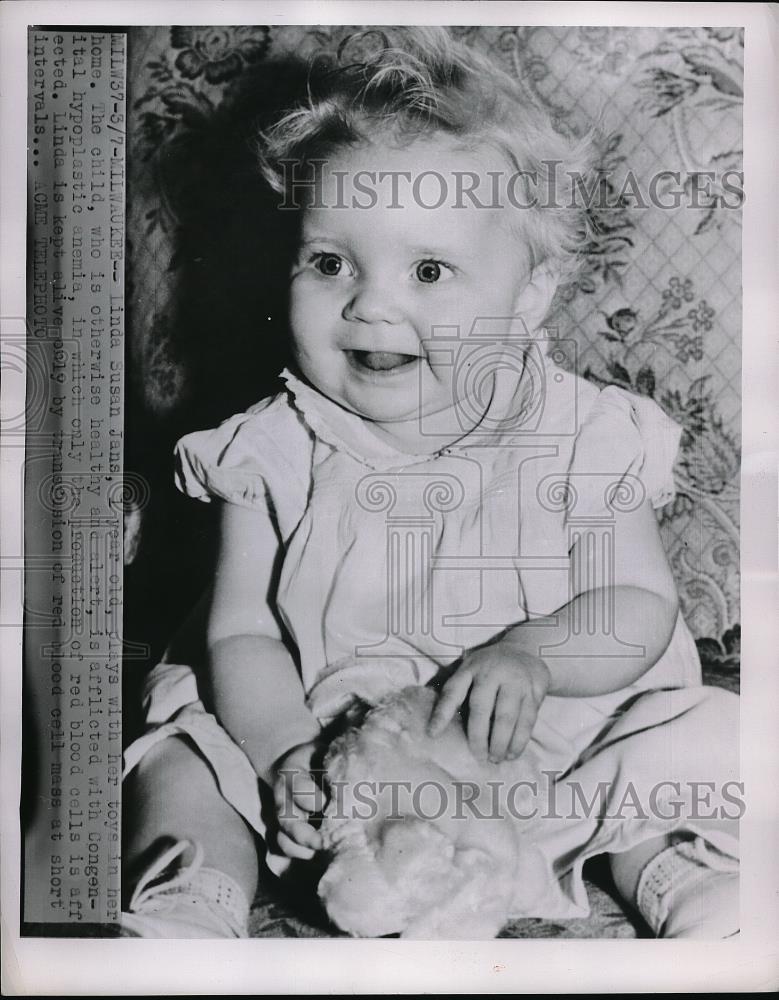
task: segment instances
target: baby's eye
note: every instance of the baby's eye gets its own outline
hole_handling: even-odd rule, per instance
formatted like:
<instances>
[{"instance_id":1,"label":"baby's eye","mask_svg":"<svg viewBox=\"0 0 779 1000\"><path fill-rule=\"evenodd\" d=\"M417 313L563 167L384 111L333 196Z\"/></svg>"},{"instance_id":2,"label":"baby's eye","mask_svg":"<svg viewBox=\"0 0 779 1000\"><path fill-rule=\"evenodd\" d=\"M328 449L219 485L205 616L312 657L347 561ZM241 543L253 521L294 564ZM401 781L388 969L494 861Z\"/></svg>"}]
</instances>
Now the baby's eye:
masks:
<instances>
[{"instance_id":1,"label":"baby's eye","mask_svg":"<svg viewBox=\"0 0 779 1000\"><path fill-rule=\"evenodd\" d=\"M323 275L329 277L334 277L341 273L344 265L344 261L342 257L337 254L329 252L323 252L315 255L312 259L315 268Z\"/></svg>"},{"instance_id":2,"label":"baby's eye","mask_svg":"<svg viewBox=\"0 0 779 1000\"><path fill-rule=\"evenodd\" d=\"M452 269L442 262L430 259L422 261L417 264L415 273L418 280L423 283L435 283L452 275Z\"/></svg>"}]
</instances>

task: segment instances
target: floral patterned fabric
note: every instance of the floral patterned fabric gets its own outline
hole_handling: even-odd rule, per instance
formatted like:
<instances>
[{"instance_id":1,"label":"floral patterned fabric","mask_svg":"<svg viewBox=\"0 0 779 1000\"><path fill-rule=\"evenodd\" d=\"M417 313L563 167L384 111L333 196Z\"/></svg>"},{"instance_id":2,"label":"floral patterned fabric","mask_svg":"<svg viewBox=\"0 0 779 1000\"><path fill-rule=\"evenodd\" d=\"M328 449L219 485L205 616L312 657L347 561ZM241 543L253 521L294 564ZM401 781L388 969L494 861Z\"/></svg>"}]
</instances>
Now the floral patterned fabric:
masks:
<instances>
[{"instance_id":1,"label":"floral patterned fabric","mask_svg":"<svg viewBox=\"0 0 779 1000\"><path fill-rule=\"evenodd\" d=\"M683 427L675 501L662 511L661 528L678 584L683 611L697 641L708 680L734 689L738 681L740 353L741 315L740 210L717 205L735 201L721 179L742 166L743 31L723 28L515 27L451 27L453 34L506 68L564 129L581 134L595 119L606 136L600 160L608 207L592 208L595 230L576 281L561 291L547 325L556 329L567 366L600 385L614 384L651 397ZM207 577L207 525L173 496L170 455L177 436L225 418L262 397L285 362L283 275L278 274L278 242L251 158L249 139L303 84L305 59L349 43L359 51L381 43L380 27L345 43L354 28L290 26L142 27L130 29L129 236L128 308L130 369L127 465L150 481L152 504L127 518L128 586L127 629L138 637L138 661L154 662L154 634L161 641ZM285 924L286 917L266 901L258 934L327 933ZM648 190L672 206L674 178L658 172L678 172L685 185L683 207L663 209L649 204ZM622 917L581 931L610 937L634 934ZM598 904L606 915L620 909L604 895ZM523 936L556 931L525 927L514 930ZM696 174L708 171L715 176L697 188Z\"/></svg>"}]
</instances>

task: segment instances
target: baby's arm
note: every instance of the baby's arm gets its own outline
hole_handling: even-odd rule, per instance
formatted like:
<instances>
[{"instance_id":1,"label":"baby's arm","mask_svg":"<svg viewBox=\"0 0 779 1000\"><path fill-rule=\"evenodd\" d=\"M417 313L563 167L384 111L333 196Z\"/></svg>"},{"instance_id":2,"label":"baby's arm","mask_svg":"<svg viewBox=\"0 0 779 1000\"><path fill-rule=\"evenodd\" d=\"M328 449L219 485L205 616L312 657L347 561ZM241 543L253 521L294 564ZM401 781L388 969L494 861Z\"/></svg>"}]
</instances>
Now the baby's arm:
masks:
<instances>
[{"instance_id":1,"label":"baby's arm","mask_svg":"<svg viewBox=\"0 0 779 1000\"><path fill-rule=\"evenodd\" d=\"M586 697L620 690L635 681L656 663L668 647L678 616L678 595L651 504L647 503L630 513L616 513L611 567L597 566L585 534L571 549L571 588L574 598L555 614L523 623L509 630L505 636L508 646L544 658L551 675L548 694L570 697ZM567 641L565 657L556 658L546 655L573 634L572 622L578 619L581 624L573 641ZM609 641L608 629L625 645L625 656L615 656Z\"/></svg>"},{"instance_id":2,"label":"baby's arm","mask_svg":"<svg viewBox=\"0 0 779 1000\"><path fill-rule=\"evenodd\" d=\"M513 626L489 645L469 651L444 688L431 720L431 732L439 732L467 697L469 704L468 737L477 756L498 759L518 756L530 737L540 705L547 694L570 697L585 697L616 691L629 685L655 664L668 646L678 614L678 596L650 504L630 513L616 513L613 555L609 578L597 577L586 535L571 550L572 599L554 614ZM626 645L626 656L604 655L605 621L609 621L618 638ZM559 658L546 655L566 640L566 655ZM572 624L577 618L583 625L573 637ZM611 615L602 614L606 601L611 602Z\"/></svg>"},{"instance_id":3,"label":"baby's arm","mask_svg":"<svg viewBox=\"0 0 779 1000\"><path fill-rule=\"evenodd\" d=\"M208 675L215 712L221 724L246 754L257 774L274 787L282 828L296 844L314 848L319 847L319 835L305 820L306 814L324 807L324 797L308 773L313 745L320 732L319 725L306 706L303 688L291 655L282 640L280 628L270 606L280 544L274 527L267 513L224 503L221 518L219 553L208 624L207 639L209 654ZM294 792L306 802L293 803L290 782L279 781L278 773L286 766L297 771ZM312 851L295 852L282 833L278 839L285 852L307 857Z\"/></svg>"}]
</instances>

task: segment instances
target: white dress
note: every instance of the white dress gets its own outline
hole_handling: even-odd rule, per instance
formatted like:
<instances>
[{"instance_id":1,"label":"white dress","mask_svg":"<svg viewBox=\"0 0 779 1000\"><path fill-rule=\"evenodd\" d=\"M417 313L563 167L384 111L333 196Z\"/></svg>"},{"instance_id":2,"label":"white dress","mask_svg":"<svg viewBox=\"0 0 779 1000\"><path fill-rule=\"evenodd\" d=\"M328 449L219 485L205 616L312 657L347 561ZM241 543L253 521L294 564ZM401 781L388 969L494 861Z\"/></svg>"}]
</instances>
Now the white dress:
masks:
<instances>
[{"instance_id":1,"label":"white dress","mask_svg":"<svg viewBox=\"0 0 779 1000\"><path fill-rule=\"evenodd\" d=\"M209 430L186 435L177 446L177 485L192 498L222 500L266 510L275 523L283 550L276 604L295 646L308 705L322 723L334 718L358 695L370 703L409 684L424 684L469 648L483 643L509 625L556 611L570 600L568 554L575 534L588 531L605 560L611 534L610 503L630 507L648 497L656 508L674 497L672 469L681 430L652 401L612 387L600 390L546 360L533 377L500 373L483 421L459 441L433 454L405 455L379 440L355 417L285 371L286 390ZM546 697L530 742L564 806L538 820L535 836L549 866L549 892L526 913L518 892L516 915L558 918L582 916L589 912L580 867L591 854L624 850L649 837L678 828L701 835L723 864L735 864L737 843L720 820L735 815L733 782L737 780L737 698L727 692L701 686L700 666L692 637L680 615L667 651L649 671L621 691L588 698ZM198 700L196 671L202 656L195 639L183 656L173 643L147 683L147 732L125 752L128 771L152 744L174 733L186 733L210 762L224 796L260 834L265 830L255 775L247 759ZM589 800L602 782L607 782L608 816L590 815L569 801ZM695 781L716 785L702 815ZM625 652L616 635L603 653ZM269 854L269 865L278 871L283 863Z\"/></svg>"}]
</instances>

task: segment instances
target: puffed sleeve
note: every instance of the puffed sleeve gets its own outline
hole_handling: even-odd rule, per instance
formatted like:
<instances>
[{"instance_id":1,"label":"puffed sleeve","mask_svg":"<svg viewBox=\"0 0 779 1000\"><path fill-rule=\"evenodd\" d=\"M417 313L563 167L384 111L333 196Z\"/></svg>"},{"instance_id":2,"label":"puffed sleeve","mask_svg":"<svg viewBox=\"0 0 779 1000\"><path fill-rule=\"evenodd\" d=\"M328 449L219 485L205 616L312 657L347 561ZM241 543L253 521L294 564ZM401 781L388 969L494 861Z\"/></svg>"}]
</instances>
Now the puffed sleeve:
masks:
<instances>
[{"instance_id":1,"label":"puffed sleeve","mask_svg":"<svg viewBox=\"0 0 779 1000\"><path fill-rule=\"evenodd\" d=\"M312 444L310 436L281 396L229 418L215 428L191 433L178 440L174 451L176 485L186 495L205 502L218 498L244 507L267 510L280 522L297 523L304 509L308 489Z\"/></svg>"},{"instance_id":2,"label":"puffed sleeve","mask_svg":"<svg viewBox=\"0 0 779 1000\"><path fill-rule=\"evenodd\" d=\"M601 391L588 412L576 437L569 472L569 484L577 500L574 506L578 514L596 515L607 514L612 499L616 506L638 504L646 497L656 509L672 501L675 494L673 469L683 429L650 398L630 393L616 387L607 387Z\"/></svg>"}]
</instances>

